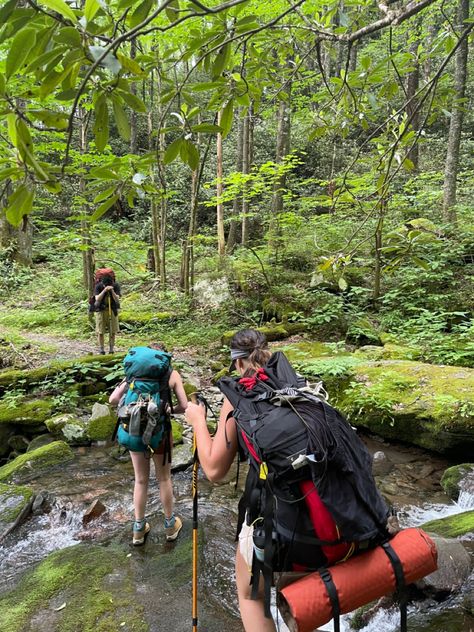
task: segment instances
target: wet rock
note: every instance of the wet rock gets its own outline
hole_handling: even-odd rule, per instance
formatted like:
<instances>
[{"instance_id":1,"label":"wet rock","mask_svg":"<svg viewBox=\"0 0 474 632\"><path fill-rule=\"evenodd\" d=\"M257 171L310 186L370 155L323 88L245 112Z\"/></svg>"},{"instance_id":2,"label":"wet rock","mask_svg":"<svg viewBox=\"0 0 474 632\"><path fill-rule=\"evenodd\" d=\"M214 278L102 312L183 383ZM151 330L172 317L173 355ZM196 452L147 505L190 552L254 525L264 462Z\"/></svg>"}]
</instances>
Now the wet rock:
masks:
<instances>
[{"instance_id":1,"label":"wet rock","mask_svg":"<svg viewBox=\"0 0 474 632\"><path fill-rule=\"evenodd\" d=\"M21 435L12 435L8 440L8 445L14 450L19 453L26 452L29 444L29 440L25 436Z\"/></svg>"},{"instance_id":2,"label":"wet rock","mask_svg":"<svg viewBox=\"0 0 474 632\"><path fill-rule=\"evenodd\" d=\"M186 443L173 448L172 463L171 468L173 472L187 469L193 462L193 453L192 444Z\"/></svg>"},{"instance_id":3,"label":"wet rock","mask_svg":"<svg viewBox=\"0 0 474 632\"><path fill-rule=\"evenodd\" d=\"M46 426L50 433L72 445L77 445L88 441L88 429L86 423L73 414L62 414L53 417L46 421Z\"/></svg>"},{"instance_id":4,"label":"wet rock","mask_svg":"<svg viewBox=\"0 0 474 632\"><path fill-rule=\"evenodd\" d=\"M51 399L47 398L41 399L25 399L17 403L13 407L2 404L0 399L0 425L5 424L3 423L29 427L41 426L51 415L53 405Z\"/></svg>"},{"instance_id":5,"label":"wet rock","mask_svg":"<svg viewBox=\"0 0 474 632\"><path fill-rule=\"evenodd\" d=\"M374 476L383 476L389 474L392 470L394 466L383 451L378 451L374 453L373 458L372 471Z\"/></svg>"},{"instance_id":6,"label":"wet rock","mask_svg":"<svg viewBox=\"0 0 474 632\"><path fill-rule=\"evenodd\" d=\"M33 503L32 508L32 514L37 515L47 513L51 510L52 498L51 494L46 491L40 491L36 496Z\"/></svg>"},{"instance_id":7,"label":"wet rock","mask_svg":"<svg viewBox=\"0 0 474 632\"><path fill-rule=\"evenodd\" d=\"M121 462L127 462L131 460L129 451L118 445L114 445L109 451L109 455L115 460Z\"/></svg>"},{"instance_id":8,"label":"wet rock","mask_svg":"<svg viewBox=\"0 0 474 632\"><path fill-rule=\"evenodd\" d=\"M49 469L62 465L73 459L74 455L70 447L65 442L57 441L47 445L36 449L36 450L20 455L10 462L0 468L0 482L7 481L20 482L36 478Z\"/></svg>"},{"instance_id":9,"label":"wet rock","mask_svg":"<svg viewBox=\"0 0 474 632\"><path fill-rule=\"evenodd\" d=\"M0 424L0 457L6 456L10 451L10 447L8 443L8 439L14 432L14 427L8 424Z\"/></svg>"},{"instance_id":10,"label":"wet rock","mask_svg":"<svg viewBox=\"0 0 474 632\"><path fill-rule=\"evenodd\" d=\"M458 465L446 469L441 479L441 484L446 493L451 499L456 500L458 499L460 491L460 483L470 474L474 474L474 463L465 463ZM474 491L474 483L473 485L473 493Z\"/></svg>"},{"instance_id":11,"label":"wet rock","mask_svg":"<svg viewBox=\"0 0 474 632\"><path fill-rule=\"evenodd\" d=\"M13 485L9 485L0 483L0 537L14 524L18 517L25 508L29 504L33 497L33 491L29 487Z\"/></svg>"},{"instance_id":12,"label":"wet rock","mask_svg":"<svg viewBox=\"0 0 474 632\"><path fill-rule=\"evenodd\" d=\"M38 448L51 443L55 441L55 438L50 434L42 434L34 437L30 442L27 449L27 452L30 452Z\"/></svg>"},{"instance_id":13,"label":"wet rock","mask_svg":"<svg viewBox=\"0 0 474 632\"><path fill-rule=\"evenodd\" d=\"M107 509L104 505L100 500L101 499L96 499L88 508L84 514L82 518L82 523L84 526L88 524L92 521L100 517Z\"/></svg>"},{"instance_id":14,"label":"wet rock","mask_svg":"<svg viewBox=\"0 0 474 632\"><path fill-rule=\"evenodd\" d=\"M470 574L471 568L471 562L470 555L461 543L457 540L434 537L438 553L438 570L415 583L417 586L425 591L433 593L450 593L459 590Z\"/></svg>"},{"instance_id":15,"label":"wet rock","mask_svg":"<svg viewBox=\"0 0 474 632\"><path fill-rule=\"evenodd\" d=\"M94 441L107 440L111 438L115 428L116 422L116 418L107 404L95 403L92 409L92 413L89 421L88 432L89 438Z\"/></svg>"},{"instance_id":16,"label":"wet rock","mask_svg":"<svg viewBox=\"0 0 474 632\"><path fill-rule=\"evenodd\" d=\"M422 527L425 531L449 538L455 538L473 534L474 532L474 510L470 510L465 512L446 517L441 519L428 522L422 525Z\"/></svg>"}]
</instances>

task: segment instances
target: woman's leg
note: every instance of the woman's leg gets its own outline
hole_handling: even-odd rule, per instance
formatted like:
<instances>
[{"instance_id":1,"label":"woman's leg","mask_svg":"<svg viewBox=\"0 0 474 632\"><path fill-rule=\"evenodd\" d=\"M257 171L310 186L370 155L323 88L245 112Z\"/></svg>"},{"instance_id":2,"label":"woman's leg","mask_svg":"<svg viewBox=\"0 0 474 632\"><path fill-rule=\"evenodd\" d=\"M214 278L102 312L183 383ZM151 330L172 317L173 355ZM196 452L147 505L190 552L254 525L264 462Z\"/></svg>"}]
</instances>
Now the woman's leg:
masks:
<instances>
[{"instance_id":1,"label":"woman's leg","mask_svg":"<svg viewBox=\"0 0 474 632\"><path fill-rule=\"evenodd\" d=\"M145 516L145 511L147 499L150 467L150 461L143 452L136 452L130 451L135 477L133 500L134 502L135 519L139 521L143 520Z\"/></svg>"},{"instance_id":2,"label":"woman's leg","mask_svg":"<svg viewBox=\"0 0 474 632\"><path fill-rule=\"evenodd\" d=\"M260 588L258 601L250 599L251 588L250 583L250 576L247 564L241 554L237 546L236 561L235 565L236 571L236 578L239 607L243 624L246 632L275 632L276 628L272 619L265 617L262 586Z\"/></svg>"},{"instance_id":3,"label":"woman's leg","mask_svg":"<svg viewBox=\"0 0 474 632\"><path fill-rule=\"evenodd\" d=\"M163 466L163 454L154 454L153 458L155 466L155 470L159 486L160 497L165 517L165 519L170 519L173 514L173 509L174 501L171 474L171 464L168 462Z\"/></svg>"}]
</instances>

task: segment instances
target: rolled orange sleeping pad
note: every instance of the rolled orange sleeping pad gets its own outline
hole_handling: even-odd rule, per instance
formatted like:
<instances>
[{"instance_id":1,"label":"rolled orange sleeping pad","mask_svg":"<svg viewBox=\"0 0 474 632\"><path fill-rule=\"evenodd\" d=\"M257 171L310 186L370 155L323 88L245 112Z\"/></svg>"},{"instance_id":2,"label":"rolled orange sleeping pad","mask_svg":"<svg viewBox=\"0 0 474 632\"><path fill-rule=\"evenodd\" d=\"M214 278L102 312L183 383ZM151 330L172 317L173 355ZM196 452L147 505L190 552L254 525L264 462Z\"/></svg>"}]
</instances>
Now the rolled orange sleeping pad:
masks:
<instances>
[{"instance_id":1,"label":"rolled orange sleeping pad","mask_svg":"<svg viewBox=\"0 0 474 632\"><path fill-rule=\"evenodd\" d=\"M359 607L396 590L396 578L391 562L382 547L378 547L358 555L345 562L329 567L329 571L337 590L341 614L348 613ZM291 632L311 632L332 619L332 605L324 583L318 572L314 572L288 585L278 592L278 606L282 616ZM437 570L437 553L435 543L422 529L410 528L400 532L390 540L390 544L399 557L403 567L406 585L411 583Z\"/></svg>"}]
</instances>

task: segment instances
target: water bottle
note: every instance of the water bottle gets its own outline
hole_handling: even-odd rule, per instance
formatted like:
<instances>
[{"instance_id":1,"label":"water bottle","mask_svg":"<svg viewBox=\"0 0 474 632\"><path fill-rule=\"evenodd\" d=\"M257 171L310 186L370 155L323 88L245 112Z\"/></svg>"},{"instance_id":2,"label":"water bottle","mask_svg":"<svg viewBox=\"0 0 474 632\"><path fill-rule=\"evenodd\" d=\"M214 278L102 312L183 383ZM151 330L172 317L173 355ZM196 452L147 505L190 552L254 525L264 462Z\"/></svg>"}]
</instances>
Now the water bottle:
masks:
<instances>
[{"instance_id":1,"label":"water bottle","mask_svg":"<svg viewBox=\"0 0 474 632\"><path fill-rule=\"evenodd\" d=\"M264 552L265 536L263 528L259 527L255 527L253 533L253 538L254 552L256 557L260 562L264 562Z\"/></svg>"}]
</instances>

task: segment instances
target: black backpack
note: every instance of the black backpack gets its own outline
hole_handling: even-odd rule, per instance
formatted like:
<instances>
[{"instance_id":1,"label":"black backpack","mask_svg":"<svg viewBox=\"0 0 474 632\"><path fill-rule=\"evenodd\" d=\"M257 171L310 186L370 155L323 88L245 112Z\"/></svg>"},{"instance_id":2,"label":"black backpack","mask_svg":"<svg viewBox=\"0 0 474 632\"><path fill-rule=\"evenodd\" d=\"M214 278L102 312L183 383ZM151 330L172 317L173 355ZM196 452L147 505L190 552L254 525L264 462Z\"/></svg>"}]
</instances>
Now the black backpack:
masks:
<instances>
[{"instance_id":1,"label":"black backpack","mask_svg":"<svg viewBox=\"0 0 474 632\"><path fill-rule=\"evenodd\" d=\"M243 496L239 505L239 529L246 513L248 525L254 525L254 552L252 564L252 598L257 596L260 573L265 579L265 613L270 617L270 590L274 571L303 570L317 570L333 563L335 547L342 548L339 559L374 546L387 539L386 524L390 512L376 487L371 469L372 460L368 450L344 417L321 397L307 389L305 379L298 376L282 352L276 352L270 359L250 390L236 378L224 378L219 381L219 388L233 406L232 416L236 422L240 451L249 460L250 466ZM334 523L334 528L327 524L323 530L331 530L337 535L329 539L319 538L323 521ZM320 518L315 520L313 500L320 505Z\"/></svg>"}]
</instances>

